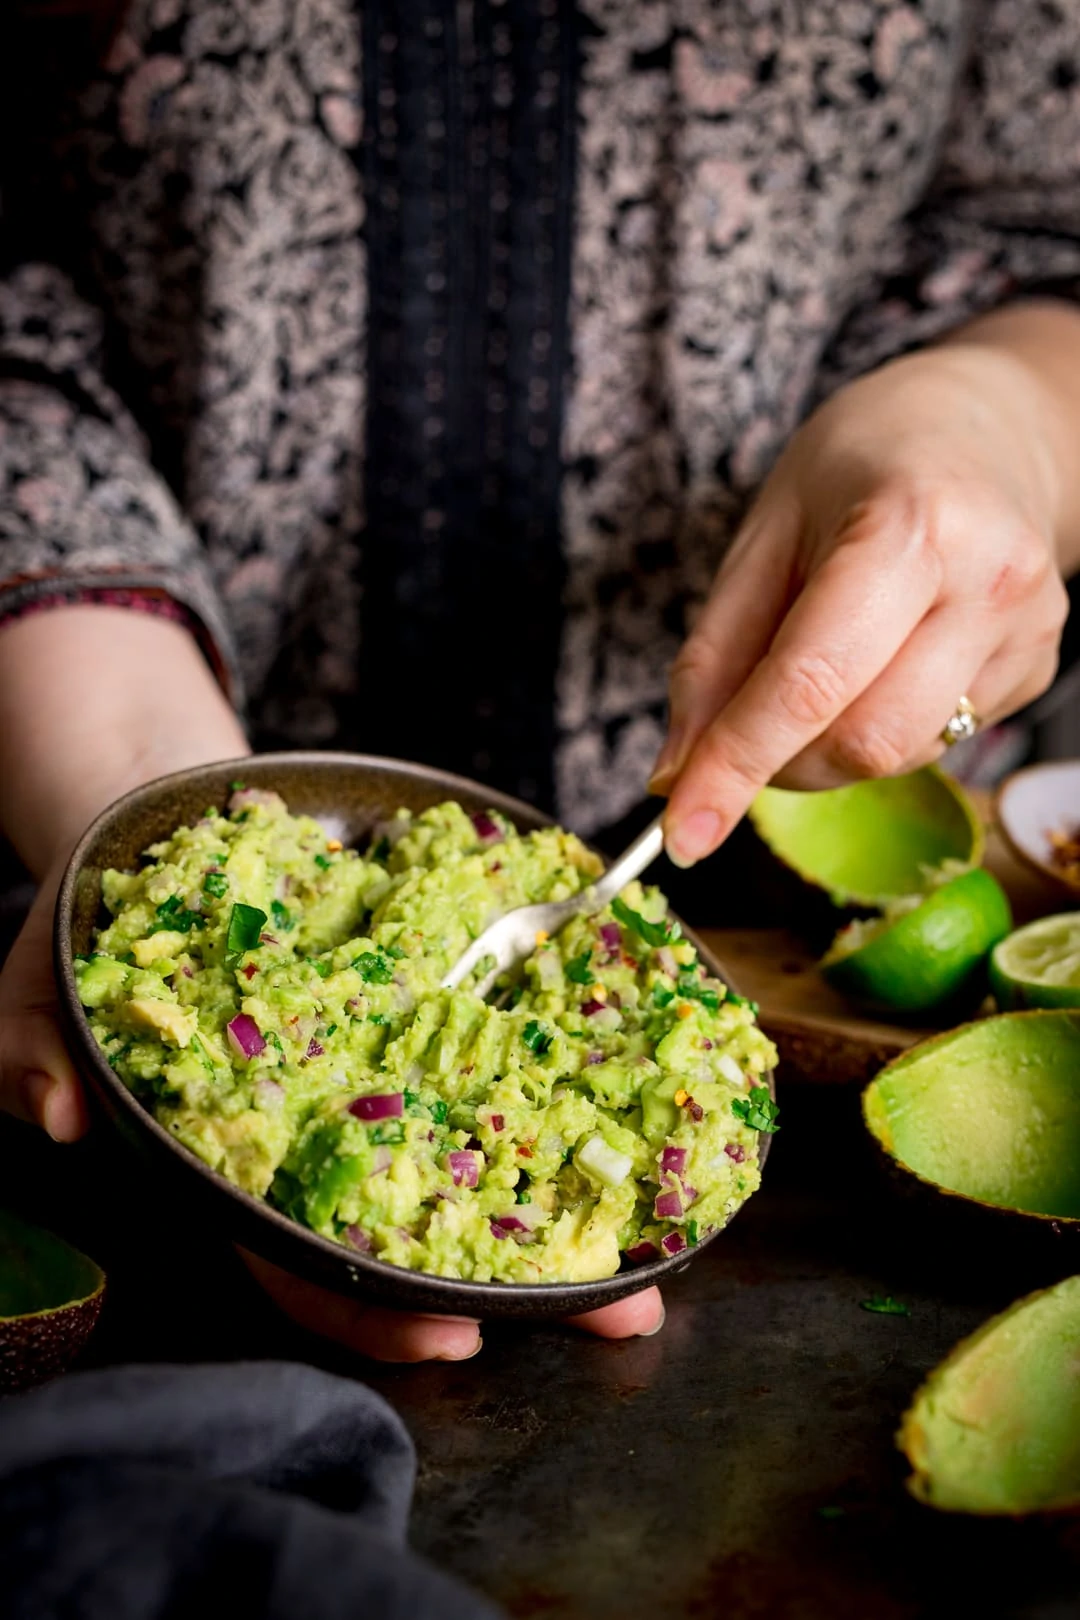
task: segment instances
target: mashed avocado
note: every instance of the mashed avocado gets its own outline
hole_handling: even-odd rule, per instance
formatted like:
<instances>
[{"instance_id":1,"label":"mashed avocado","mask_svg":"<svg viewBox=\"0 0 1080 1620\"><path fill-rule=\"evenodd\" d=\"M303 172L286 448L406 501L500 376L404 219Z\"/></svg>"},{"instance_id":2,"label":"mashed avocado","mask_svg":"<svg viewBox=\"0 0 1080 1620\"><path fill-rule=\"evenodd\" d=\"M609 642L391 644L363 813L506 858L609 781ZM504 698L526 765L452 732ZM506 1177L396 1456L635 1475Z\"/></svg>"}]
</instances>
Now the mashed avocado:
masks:
<instances>
[{"instance_id":1,"label":"mashed avocado","mask_svg":"<svg viewBox=\"0 0 1080 1620\"><path fill-rule=\"evenodd\" d=\"M151 849L138 873L105 872L102 893L112 920L77 966L80 994L97 1041L115 1071L168 1130L216 1171L327 1237L397 1265L451 1277L529 1283L587 1280L613 1274L625 1253L632 1262L678 1253L723 1222L758 1187L758 1129L772 1127L767 1097L750 1093L775 1057L749 1006L705 974L656 891L632 883L613 907L539 940L520 983L490 1006L464 986L453 993L438 988L443 975L488 922L512 906L573 895L599 875L600 861L575 837L554 827L521 836L495 812L471 817L456 802L394 817L365 854L340 847L313 819L291 816L277 794L238 789L225 816L214 810Z\"/></svg>"}]
</instances>

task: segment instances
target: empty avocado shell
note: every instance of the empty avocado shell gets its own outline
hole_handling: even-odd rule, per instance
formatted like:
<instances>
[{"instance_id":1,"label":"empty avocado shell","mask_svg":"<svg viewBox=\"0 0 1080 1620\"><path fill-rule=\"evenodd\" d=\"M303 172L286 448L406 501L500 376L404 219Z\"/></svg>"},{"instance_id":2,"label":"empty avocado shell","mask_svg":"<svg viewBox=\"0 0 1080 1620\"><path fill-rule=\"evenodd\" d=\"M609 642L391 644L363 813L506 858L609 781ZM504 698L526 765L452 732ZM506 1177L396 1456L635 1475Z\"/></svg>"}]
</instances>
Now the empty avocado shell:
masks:
<instances>
[{"instance_id":1,"label":"empty avocado shell","mask_svg":"<svg viewBox=\"0 0 1080 1620\"><path fill-rule=\"evenodd\" d=\"M896 1441L914 1469L907 1486L916 1499L945 1511L1007 1516L1080 1511L1080 1278L1076 1276L1020 1300L960 1343L923 1383L903 1420Z\"/></svg>"},{"instance_id":2,"label":"empty avocado shell","mask_svg":"<svg viewBox=\"0 0 1080 1620\"><path fill-rule=\"evenodd\" d=\"M755 830L775 857L810 885L823 891L838 905L873 909L928 889L930 874L948 864L977 865L983 856L984 834L974 806L958 784L932 765L908 775L861 782L835 790L807 793L768 788L758 794L748 813Z\"/></svg>"},{"instance_id":3,"label":"empty avocado shell","mask_svg":"<svg viewBox=\"0 0 1080 1620\"><path fill-rule=\"evenodd\" d=\"M92 1260L56 1236L7 1212L0 1211L0 1391L10 1391L39 1383L63 1371L81 1350L98 1320L105 1287L105 1275Z\"/></svg>"},{"instance_id":4,"label":"empty avocado shell","mask_svg":"<svg viewBox=\"0 0 1080 1620\"><path fill-rule=\"evenodd\" d=\"M1044 1228L1055 1234L1080 1230L1080 1012L1037 1011L1005 1014L968 1024L916 1045L888 1064L863 1092L863 1116L870 1135L901 1182L930 1194L972 1214L1010 1219L1011 1227Z\"/></svg>"}]
</instances>

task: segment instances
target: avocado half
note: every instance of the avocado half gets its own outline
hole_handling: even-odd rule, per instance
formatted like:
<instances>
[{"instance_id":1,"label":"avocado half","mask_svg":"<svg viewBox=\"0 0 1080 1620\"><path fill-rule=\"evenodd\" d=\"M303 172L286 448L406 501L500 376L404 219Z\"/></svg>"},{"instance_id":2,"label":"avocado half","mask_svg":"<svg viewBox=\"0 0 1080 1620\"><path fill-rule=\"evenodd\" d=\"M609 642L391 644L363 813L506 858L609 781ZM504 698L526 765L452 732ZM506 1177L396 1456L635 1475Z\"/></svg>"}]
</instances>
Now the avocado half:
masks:
<instances>
[{"instance_id":1,"label":"avocado half","mask_svg":"<svg viewBox=\"0 0 1080 1620\"><path fill-rule=\"evenodd\" d=\"M11 1391L39 1383L62 1372L75 1359L98 1321L105 1288L105 1275L93 1261L55 1235L12 1214L0 1210L0 1391Z\"/></svg>"},{"instance_id":2,"label":"avocado half","mask_svg":"<svg viewBox=\"0 0 1080 1620\"><path fill-rule=\"evenodd\" d=\"M866 1088L861 1099L865 1125L887 1163L905 1182L940 1195L971 1212L1003 1212L1032 1229L1043 1225L1057 1234L1080 1229L1080 1012L1036 1011L1005 1014L971 1023L919 1043L889 1063Z\"/></svg>"},{"instance_id":3,"label":"avocado half","mask_svg":"<svg viewBox=\"0 0 1080 1620\"><path fill-rule=\"evenodd\" d=\"M1020 1300L960 1343L923 1383L903 1419L896 1441L914 1470L906 1484L916 1499L944 1511L1010 1516L1080 1511L1080 1276L1075 1276Z\"/></svg>"},{"instance_id":4,"label":"avocado half","mask_svg":"<svg viewBox=\"0 0 1080 1620\"><path fill-rule=\"evenodd\" d=\"M976 809L961 787L938 768L929 766L908 775L861 782L830 791L802 792L765 788L750 806L749 820L772 854L806 883L823 891L839 906L880 908L902 897L926 891L932 874L950 862L973 867L981 861L985 836Z\"/></svg>"}]
</instances>

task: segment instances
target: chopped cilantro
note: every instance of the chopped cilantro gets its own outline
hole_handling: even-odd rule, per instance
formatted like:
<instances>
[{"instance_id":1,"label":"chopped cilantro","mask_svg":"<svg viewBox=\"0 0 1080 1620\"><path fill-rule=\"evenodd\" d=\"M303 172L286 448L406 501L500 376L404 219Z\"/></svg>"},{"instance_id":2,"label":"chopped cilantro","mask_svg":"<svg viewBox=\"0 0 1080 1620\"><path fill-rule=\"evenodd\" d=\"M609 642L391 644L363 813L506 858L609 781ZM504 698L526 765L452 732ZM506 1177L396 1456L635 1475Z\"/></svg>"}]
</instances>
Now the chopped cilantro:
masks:
<instances>
[{"instance_id":1,"label":"chopped cilantro","mask_svg":"<svg viewBox=\"0 0 1080 1620\"><path fill-rule=\"evenodd\" d=\"M418 1103L419 1099L419 1094L406 1087L403 1094L404 1102L404 1107L411 1107Z\"/></svg>"},{"instance_id":2,"label":"chopped cilantro","mask_svg":"<svg viewBox=\"0 0 1080 1620\"><path fill-rule=\"evenodd\" d=\"M393 978L393 964L382 951L362 953L350 963L359 973L364 982L375 984L389 984Z\"/></svg>"},{"instance_id":3,"label":"chopped cilantro","mask_svg":"<svg viewBox=\"0 0 1080 1620\"><path fill-rule=\"evenodd\" d=\"M375 861L384 863L389 855L391 850L390 840L384 835L375 843L370 852L370 858Z\"/></svg>"},{"instance_id":4,"label":"chopped cilantro","mask_svg":"<svg viewBox=\"0 0 1080 1620\"><path fill-rule=\"evenodd\" d=\"M389 1021L386 1015L379 1013L373 1013L368 1015L367 1021L379 1026L386 1025Z\"/></svg>"},{"instance_id":5,"label":"chopped cilantro","mask_svg":"<svg viewBox=\"0 0 1080 1620\"><path fill-rule=\"evenodd\" d=\"M238 955L242 952L256 948L259 944L261 931L267 920L267 914L259 908L237 902L233 905L229 919L226 938L226 948L229 955Z\"/></svg>"},{"instance_id":6,"label":"chopped cilantro","mask_svg":"<svg viewBox=\"0 0 1080 1620\"><path fill-rule=\"evenodd\" d=\"M651 922L641 914L633 910L618 897L612 902L611 909L613 914L619 922L633 930L647 945L658 947L673 944L681 938L682 932L679 924L674 918L667 918L657 923Z\"/></svg>"},{"instance_id":7,"label":"chopped cilantro","mask_svg":"<svg viewBox=\"0 0 1080 1620\"><path fill-rule=\"evenodd\" d=\"M443 1100L439 1099L430 1105L430 1112L432 1120L437 1124L445 1124L448 1114L448 1104Z\"/></svg>"},{"instance_id":8,"label":"chopped cilantro","mask_svg":"<svg viewBox=\"0 0 1080 1620\"><path fill-rule=\"evenodd\" d=\"M326 1029L325 1034L327 1039L337 1031L338 1027L337 1023L331 1023Z\"/></svg>"},{"instance_id":9,"label":"chopped cilantro","mask_svg":"<svg viewBox=\"0 0 1080 1620\"><path fill-rule=\"evenodd\" d=\"M699 1226L697 1220L691 1220L687 1226L687 1239L689 1246L696 1246L699 1238Z\"/></svg>"},{"instance_id":10,"label":"chopped cilantro","mask_svg":"<svg viewBox=\"0 0 1080 1620\"><path fill-rule=\"evenodd\" d=\"M729 989L726 995L726 999L729 1004L737 1006L747 1006L751 1011L752 1015L756 1017L759 1011L759 1004L755 1001L737 994Z\"/></svg>"},{"instance_id":11,"label":"chopped cilantro","mask_svg":"<svg viewBox=\"0 0 1080 1620\"><path fill-rule=\"evenodd\" d=\"M385 954L396 960L403 960L406 956L406 952L397 945L392 945L383 947Z\"/></svg>"},{"instance_id":12,"label":"chopped cilantro","mask_svg":"<svg viewBox=\"0 0 1080 1620\"><path fill-rule=\"evenodd\" d=\"M203 819L209 820L214 819L218 816L219 812L216 806L210 805L205 808L203 814Z\"/></svg>"},{"instance_id":13,"label":"chopped cilantro","mask_svg":"<svg viewBox=\"0 0 1080 1620\"><path fill-rule=\"evenodd\" d=\"M718 992L703 985L694 970L685 970L679 974L677 982L678 993L685 998L697 1000L711 1012L719 1011L720 997Z\"/></svg>"},{"instance_id":14,"label":"chopped cilantro","mask_svg":"<svg viewBox=\"0 0 1080 1620\"><path fill-rule=\"evenodd\" d=\"M889 1295L874 1295L860 1302L862 1309L873 1313L907 1317L911 1315L911 1308Z\"/></svg>"},{"instance_id":15,"label":"chopped cilantro","mask_svg":"<svg viewBox=\"0 0 1080 1620\"><path fill-rule=\"evenodd\" d=\"M203 890L216 898L222 898L228 891L228 880L224 873L209 873L204 877Z\"/></svg>"},{"instance_id":16,"label":"chopped cilantro","mask_svg":"<svg viewBox=\"0 0 1080 1620\"><path fill-rule=\"evenodd\" d=\"M278 1053L284 1057L284 1049L280 1038L276 1032L270 1030L266 1037L269 1043L274 1046Z\"/></svg>"},{"instance_id":17,"label":"chopped cilantro","mask_svg":"<svg viewBox=\"0 0 1080 1620\"><path fill-rule=\"evenodd\" d=\"M181 898L174 894L156 908L155 916L156 920L149 930L150 934L165 931L190 932L192 928L205 928L206 920L199 913L184 907Z\"/></svg>"},{"instance_id":18,"label":"chopped cilantro","mask_svg":"<svg viewBox=\"0 0 1080 1620\"><path fill-rule=\"evenodd\" d=\"M234 792L243 791L246 789L246 782L239 780L235 780L229 783L230 791Z\"/></svg>"},{"instance_id":19,"label":"chopped cilantro","mask_svg":"<svg viewBox=\"0 0 1080 1620\"><path fill-rule=\"evenodd\" d=\"M522 1037L525 1043L536 1056L543 1056L549 1049L552 1043L553 1037L537 1020L530 1020L523 1030Z\"/></svg>"},{"instance_id":20,"label":"chopped cilantro","mask_svg":"<svg viewBox=\"0 0 1080 1620\"><path fill-rule=\"evenodd\" d=\"M656 1007L663 1008L669 1005L675 996L675 991L658 984L653 987L653 1002Z\"/></svg>"},{"instance_id":21,"label":"chopped cilantro","mask_svg":"<svg viewBox=\"0 0 1080 1620\"><path fill-rule=\"evenodd\" d=\"M752 1087L748 1098L734 1098L731 1104L732 1113L745 1124L758 1131L771 1134L777 1130L778 1106L772 1099L767 1087Z\"/></svg>"},{"instance_id":22,"label":"chopped cilantro","mask_svg":"<svg viewBox=\"0 0 1080 1620\"><path fill-rule=\"evenodd\" d=\"M590 948L586 948L581 954L567 962L565 969L566 977L573 982L584 985L591 983L593 977L590 966L592 952Z\"/></svg>"},{"instance_id":23,"label":"chopped cilantro","mask_svg":"<svg viewBox=\"0 0 1080 1620\"><path fill-rule=\"evenodd\" d=\"M516 1192L516 1202L519 1204L531 1204L532 1201L531 1194L528 1190L523 1189Z\"/></svg>"},{"instance_id":24,"label":"chopped cilantro","mask_svg":"<svg viewBox=\"0 0 1080 1620\"><path fill-rule=\"evenodd\" d=\"M370 1140L377 1145L386 1145L402 1143L405 1139L405 1132L404 1125L400 1119L378 1125L371 1131Z\"/></svg>"},{"instance_id":25,"label":"chopped cilantro","mask_svg":"<svg viewBox=\"0 0 1080 1620\"><path fill-rule=\"evenodd\" d=\"M289 911L279 899L271 900L271 913L275 927L283 931L289 931L293 929L295 924Z\"/></svg>"},{"instance_id":26,"label":"chopped cilantro","mask_svg":"<svg viewBox=\"0 0 1080 1620\"><path fill-rule=\"evenodd\" d=\"M317 867L324 871L330 869L331 861L328 856L321 854L314 855L314 861Z\"/></svg>"},{"instance_id":27,"label":"chopped cilantro","mask_svg":"<svg viewBox=\"0 0 1080 1620\"><path fill-rule=\"evenodd\" d=\"M307 960L309 964L315 971L321 979L326 979L332 971L332 962L309 957Z\"/></svg>"}]
</instances>

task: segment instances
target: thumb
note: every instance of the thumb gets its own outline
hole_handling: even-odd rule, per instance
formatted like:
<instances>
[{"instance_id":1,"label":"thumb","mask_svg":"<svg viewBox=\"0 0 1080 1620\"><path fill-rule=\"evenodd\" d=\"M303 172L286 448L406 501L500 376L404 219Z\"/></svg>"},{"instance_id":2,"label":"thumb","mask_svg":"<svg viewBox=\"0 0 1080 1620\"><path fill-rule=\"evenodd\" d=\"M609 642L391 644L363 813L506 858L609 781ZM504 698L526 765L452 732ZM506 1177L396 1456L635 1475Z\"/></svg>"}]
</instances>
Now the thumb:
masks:
<instances>
[{"instance_id":1,"label":"thumb","mask_svg":"<svg viewBox=\"0 0 1080 1620\"><path fill-rule=\"evenodd\" d=\"M0 974L0 1108L21 1119L42 1126L56 1141L74 1141L86 1131L89 1122L84 1095L60 1031L51 955L52 916L59 875L44 882Z\"/></svg>"}]
</instances>

